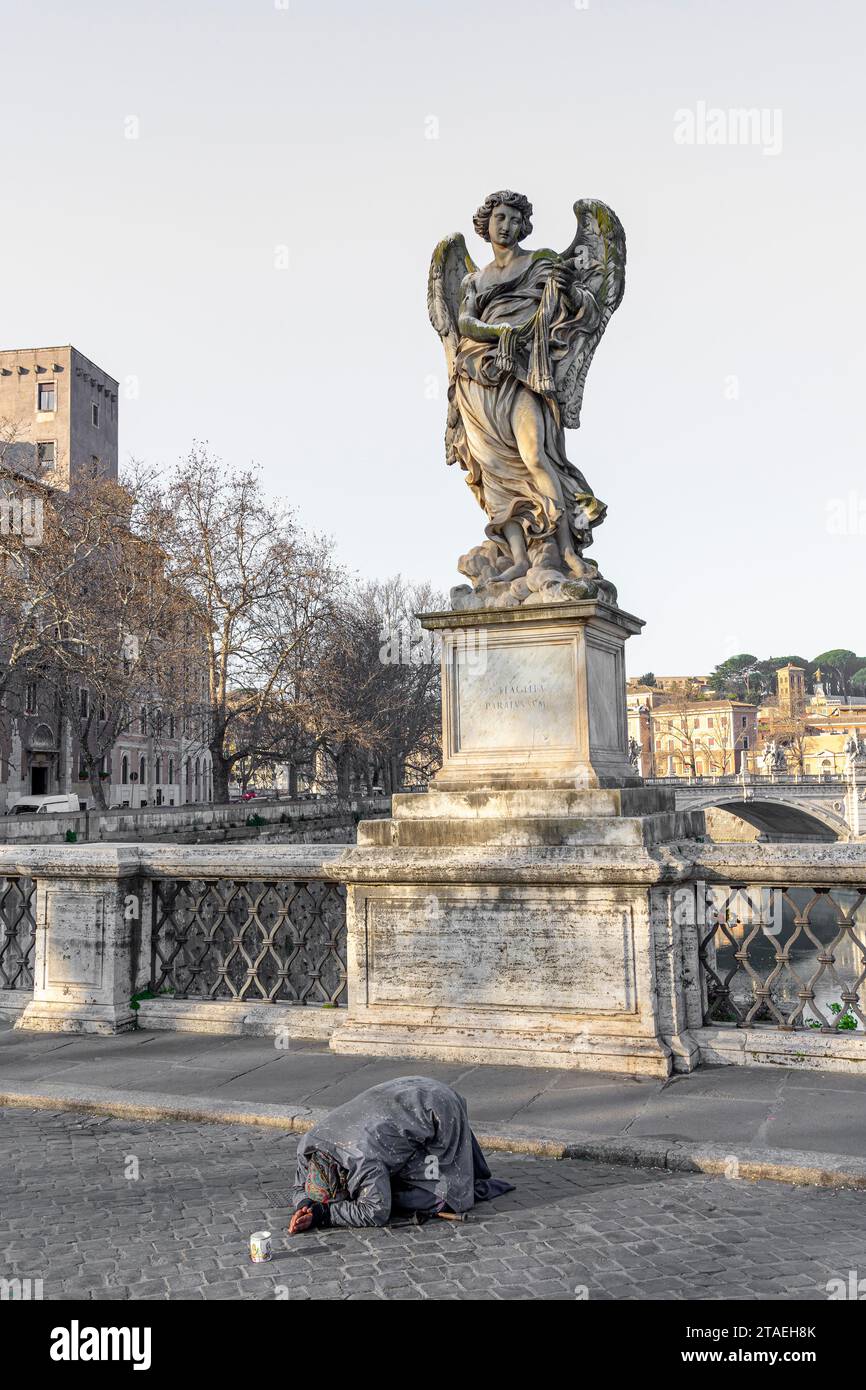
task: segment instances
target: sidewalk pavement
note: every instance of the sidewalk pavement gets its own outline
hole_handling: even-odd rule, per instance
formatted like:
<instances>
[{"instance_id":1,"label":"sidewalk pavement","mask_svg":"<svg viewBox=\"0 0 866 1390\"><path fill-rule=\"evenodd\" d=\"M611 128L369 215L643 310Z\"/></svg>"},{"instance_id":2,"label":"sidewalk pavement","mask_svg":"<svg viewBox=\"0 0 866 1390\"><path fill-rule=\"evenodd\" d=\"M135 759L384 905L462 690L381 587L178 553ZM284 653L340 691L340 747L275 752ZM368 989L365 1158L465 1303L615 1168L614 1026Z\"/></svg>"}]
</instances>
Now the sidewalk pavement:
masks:
<instances>
[{"instance_id":1,"label":"sidewalk pavement","mask_svg":"<svg viewBox=\"0 0 866 1390\"><path fill-rule=\"evenodd\" d=\"M140 1119L178 1119L255 1124L302 1131L365 1088L401 1075L419 1074L441 1079L466 1097L473 1128L486 1148L571 1158L825 1186L866 1188L866 1075L774 1067L713 1067L663 1080L565 1069L476 1066L419 1059L348 1056L331 1053L324 1042L295 1040L278 1047L275 1039L141 1030L113 1037L30 1033L0 1023L0 1104L93 1111Z\"/></svg>"}]
</instances>

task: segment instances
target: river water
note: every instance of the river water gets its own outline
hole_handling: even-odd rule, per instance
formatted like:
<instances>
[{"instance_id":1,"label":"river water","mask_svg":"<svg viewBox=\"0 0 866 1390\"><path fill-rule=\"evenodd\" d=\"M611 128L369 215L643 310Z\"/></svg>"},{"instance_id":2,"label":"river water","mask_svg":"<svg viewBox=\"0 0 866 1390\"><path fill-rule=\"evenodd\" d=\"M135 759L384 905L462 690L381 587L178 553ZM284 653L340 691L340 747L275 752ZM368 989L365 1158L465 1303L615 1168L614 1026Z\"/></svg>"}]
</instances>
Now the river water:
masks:
<instances>
[{"instance_id":1,"label":"river water","mask_svg":"<svg viewBox=\"0 0 866 1390\"><path fill-rule=\"evenodd\" d=\"M735 944L719 926L708 943L707 960L711 964L715 950L715 971L724 983L732 970L736 971L730 982L731 993L741 1013L754 1005L754 984L744 964L736 960L735 950L742 949L748 939L748 962L762 981L767 981L779 964L778 955L786 953L789 958L771 982L771 998L786 1020L799 1007L801 990L810 986L814 991L814 1002L830 1023L835 1016L830 1005L843 1005L842 991L854 990L860 1010L866 1015L866 984L861 980L866 970L866 899L857 890L841 889L817 896L809 888L796 888L771 895L753 890L748 894L729 895L719 911ZM711 1013L710 1022L734 1021L722 1006ZM796 1026L818 1019L808 1003ZM775 1024L775 1016L762 1010L753 1022ZM864 1032L863 1023L853 1015L857 1031ZM711 930L711 917L702 937ZM821 954L833 958L821 962Z\"/></svg>"}]
</instances>

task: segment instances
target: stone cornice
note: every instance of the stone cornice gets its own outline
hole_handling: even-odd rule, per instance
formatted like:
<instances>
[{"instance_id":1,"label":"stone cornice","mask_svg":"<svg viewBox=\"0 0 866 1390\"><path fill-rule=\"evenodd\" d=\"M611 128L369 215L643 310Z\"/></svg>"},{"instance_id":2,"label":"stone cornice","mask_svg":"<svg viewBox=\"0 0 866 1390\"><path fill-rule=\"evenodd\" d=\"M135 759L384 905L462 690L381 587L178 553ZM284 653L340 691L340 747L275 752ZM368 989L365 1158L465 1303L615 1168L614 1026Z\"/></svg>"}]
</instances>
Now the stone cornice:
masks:
<instances>
[{"instance_id":1,"label":"stone cornice","mask_svg":"<svg viewBox=\"0 0 866 1390\"><path fill-rule=\"evenodd\" d=\"M38 878L113 878L140 875L147 878L322 879L346 883L476 883L647 884L670 884L692 880L781 885L812 884L829 887L866 886L866 843L718 844L684 841L644 849L620 846L368 848L338 845L197 845L119 844L0 847L0 875L20 875Z\"/></svg>"}]
</instances>

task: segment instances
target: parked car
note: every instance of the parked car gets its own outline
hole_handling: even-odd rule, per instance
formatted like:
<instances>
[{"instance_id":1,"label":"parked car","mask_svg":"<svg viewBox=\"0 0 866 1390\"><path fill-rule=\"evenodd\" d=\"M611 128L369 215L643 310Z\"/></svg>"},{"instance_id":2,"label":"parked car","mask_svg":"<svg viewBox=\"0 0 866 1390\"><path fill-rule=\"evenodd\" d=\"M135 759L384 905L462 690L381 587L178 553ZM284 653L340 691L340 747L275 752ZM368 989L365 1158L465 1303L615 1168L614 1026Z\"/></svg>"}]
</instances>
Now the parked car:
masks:
<instances>
[{"instance_id":1,"label":"parked car","mask_svg":"<svg viewBox=\"0 0 866 1390\"><path fill-rule=\"evenodd\" d=\"M15 815L28 814L62 814L77 813L87 809L87 803L79 798L76 794L48 794L27 796L20 798L7 814Z\"/></svg>"}]
</instances>

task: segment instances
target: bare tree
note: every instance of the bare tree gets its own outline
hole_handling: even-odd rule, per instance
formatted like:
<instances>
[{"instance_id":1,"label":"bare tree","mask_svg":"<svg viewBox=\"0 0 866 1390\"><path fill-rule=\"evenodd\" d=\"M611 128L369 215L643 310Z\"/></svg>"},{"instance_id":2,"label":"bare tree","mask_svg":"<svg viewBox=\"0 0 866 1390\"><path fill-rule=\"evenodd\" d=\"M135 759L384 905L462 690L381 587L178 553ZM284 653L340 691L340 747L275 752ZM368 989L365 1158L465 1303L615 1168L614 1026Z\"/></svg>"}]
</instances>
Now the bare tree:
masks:
<instances>
[{"instance_id":1,"label":"bare tree","mask_svg":"<svg viewBox=\"0 0 866 1390\"><path fill-rule=\"evenodd\" d=\"M670 699L656 712L656 722L662 724L666 737L675 744L676 755L687 774L693 777L697 774L697 755L700 750L700 742L695 725L694 705L698 702L700 685L696 678L691 678L684 687L678 688L673 692Z\"/></svg>"},{"instance_id":2,"label":"bare tree","mask_svg":"<svg viewBox=\"0 0 866 1390\"><path fill-rule=\"evenodd\" d=\"M169 718L212 752L215 799L228 800L229 777L236 768L244 784L288 762L292 790L300 768L310 767L319 752L332 762L341 792L355 784L392 791L407 781L425 781L439 764L439 653L415 620L417 612L444 606L441 595L398 579L349 585L327 540L304 533L291 509L264 496L256 470L227 470L198 445L164 483L138 466L121 484L102 479L77 480L67 493L30 483L44 514L44 537L32 548L21 534L0 535L0 559L4 580L0 597L0 691L33 673L53 687L61 714L76 735L80 765L98 805L104 805L104 764L121 734L139 718L157 748Z\"/></svg>"},{"instance_id":3,"label":"bare tree","mask_svg":"<svg viewBox=\"0 0 866 1390\"><path fill-rule=\"evenodd\" d=\"M229 779L235 764L252 756L278 755L289 731L274 720L275 706L290 712L289 724L301 729L309 715L306 664L328 624L342 580L328 540L303 533L292 509L264 497L257 469L229 470L198 443L169 479L162 500L165 522L163 540L172 579L185 589L201 618L206 642L208 742L212 756L215 800L227 800Z\"/></svg>"},{"instance_id":4,"label":"bare tree","mask_svg":"<svg viewBox=\"0 0 866 1390\"><path fill-rule=\"evenodd\" d=\"M787 714L776 705L764 727L765 742L774 741L782 748L793 763L795 769L800 775L804 775L809 727L805 716L794 713Z\"/></svg>"},{"instance_id":5,"label":"bare tree","mask_svg":"<svg viewBox=\"0 0 866 1390\"><path fill-rule=\"evenodd\" d=\"M101 774L104 762L129 722L131 710L151 703L161 706L176 683L177 669L189 651L186 597L167 577L162 551L151 528L154 518L146 505L124 486L101 477L79 480L67 492L46 493L42 500L42 540L23 561L18 583L31 615L30 642L41 679L54 687L62 716L68 720L78 742L80 762L98 806L106 805Z\"/></svg>"},{"instance_id":6,"label":"bare tree","mask_svg":"<svg viewBox=\"0 0 866 1390\"><path fill-rule=\"evenodd\" d=\"M40 667L46 653L46 638L50 640L54 612L53 591L57 573L42 548L45 500L50 495L47 489L37 484L24 466L28 462L19 455L26 432L20 421L3 416L0 420L0 713L6 709L8 692Z\"/></svg>"},{"instance_id":7,"label":"bare tree","mask_svg":"<svg viewBox=\"0 0 866 1390\"><path fill-rule=\"evenodd\" d=\"M21 420L7 416L0 416L0 469L20 472L20 445L27 439L27 429Z\"/></svg>"},{"instance_id":8,"label":"bare tree","mask_svg":"<svg viewBox=\"0 0 866 1390\"><path fill-rule=\"evenodd\" d=\"M734 744L730 736L731 730L731 721L723 715L714 714L709 720L709 730L695 739L695 750L707 758L707 765L711 775L725 776L733 767Z\"/></svg>"},{"instance_id":9,"label":"bare tree","mask_svg":"<svg viewBox=\"0 0 866 1390\"><path fill-rule=\"evenodd\" d=\"M399 577L387 581L362 583L346 599L338 615L332 641L318 671L319 698L315 714L317 742L334 764L338 792L347 796L353 779L366 785L368 792L379 786L386 792L393 792L408 779L425 782L440 763L440 697L438 653L430 636L421 629L415 615L419 612L443 607L443 598L426 586L411 587Z\"/></svg>"}]
</instances>

